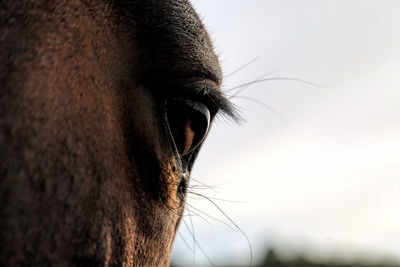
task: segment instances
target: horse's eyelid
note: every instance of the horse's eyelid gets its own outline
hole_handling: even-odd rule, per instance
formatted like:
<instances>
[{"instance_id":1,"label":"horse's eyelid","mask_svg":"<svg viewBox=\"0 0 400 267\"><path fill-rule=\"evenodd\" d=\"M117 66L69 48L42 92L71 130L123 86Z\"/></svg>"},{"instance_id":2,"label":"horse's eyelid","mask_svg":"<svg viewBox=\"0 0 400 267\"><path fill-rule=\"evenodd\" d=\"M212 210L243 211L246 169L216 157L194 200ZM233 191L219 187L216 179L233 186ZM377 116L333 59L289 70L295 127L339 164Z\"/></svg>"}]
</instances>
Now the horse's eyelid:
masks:
<instances>
[{"instance_id":1,"label":"horse's eyelid","mask_svg":"<svg viewBox=\"0 0 400 267\"><path fill-rule=\"evenodd\" d=\"M222 116L232 120L238 123L241 119L240 114L239 116L238 111L234 104L223 94L223 92L215 90L210 90L207 95L209 99L212 104L216 109L216 114L222 115Z\"/></svg>"},{"instance_id":2,"label":"horse's eyelid","mask_svg":"<svg viewBox=\"0 0 400 267\"><path fill-rule=\"evenodd\" d=\"M235 105L227 98L221 90L216 87L211 83L204 85L204 83L200 84L196 84L190 83L183 87L175 86L171 86L171 96L186 97L191 98L194 100L203 102L210 110L213 118L216 114L235 122L239 122L242 120Z\"/></svg>"}]
</instances>

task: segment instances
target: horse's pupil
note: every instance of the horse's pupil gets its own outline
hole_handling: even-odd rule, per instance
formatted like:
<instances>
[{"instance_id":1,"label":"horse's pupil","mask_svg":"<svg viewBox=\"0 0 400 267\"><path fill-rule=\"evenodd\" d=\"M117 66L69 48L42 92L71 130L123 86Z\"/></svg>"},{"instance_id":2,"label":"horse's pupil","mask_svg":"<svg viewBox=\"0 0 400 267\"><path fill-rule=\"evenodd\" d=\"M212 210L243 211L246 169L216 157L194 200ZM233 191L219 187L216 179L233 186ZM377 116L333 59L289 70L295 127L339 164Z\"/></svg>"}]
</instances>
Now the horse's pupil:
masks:
<instances>
[{"instance_id":1,"label":"horse's pupil","mask_svg":"<svg viewBox=\"0 0 400 267\"><path fill-rule=\"evenodd\" d=\"M178 151L181 155L185 155L193 151L203 140L208 130L209 124L209 112L205 105L201 103L189 100L179 99L172 99L167 102L167 108L166 108L168 123L172 136L174 142Z\"/></svg>"},{"instance_id":2,"label":"horse's pupil","mask_svg":"<svg viewBox=\"0 0 400 267\"><path fill-rule=\"evenodd\" d=\"M193 126L192 118L190 117L188 117L186 122L185 133L185 137L184 148L182 154L185 154L189 152L193 144L193 143L196 133L195 129L191 126Z\"/></svg>"}]
</instances>

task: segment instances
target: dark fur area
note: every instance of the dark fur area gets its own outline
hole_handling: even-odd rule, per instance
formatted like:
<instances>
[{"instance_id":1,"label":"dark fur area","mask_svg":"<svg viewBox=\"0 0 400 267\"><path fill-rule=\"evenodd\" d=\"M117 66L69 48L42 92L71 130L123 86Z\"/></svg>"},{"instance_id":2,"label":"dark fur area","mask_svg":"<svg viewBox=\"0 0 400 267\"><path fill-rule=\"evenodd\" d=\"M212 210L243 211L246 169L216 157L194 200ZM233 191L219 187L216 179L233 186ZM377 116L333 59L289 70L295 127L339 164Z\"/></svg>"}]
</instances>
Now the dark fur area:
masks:
<instances>
[{"instance_id":1,"label":"dark fur area","mask_svg":"<svg viewBox=\"0 0 400 267\"><path fill-rule=\"evenodd\" d=\"M102 1L66 0L49 1L31 0L11 1L3 0L0 5L0 160L0 266L121 266L168 266L172 243L183 207L178 191L181 174L171 170L178 165L176 156L169 143L165 132L162 106L166 97L179 94L187 95L199 90L199 84L205 88L211 84L218 89L221 81L220 69L207 33L187 0Z\"/></svg>"}]
</instances>

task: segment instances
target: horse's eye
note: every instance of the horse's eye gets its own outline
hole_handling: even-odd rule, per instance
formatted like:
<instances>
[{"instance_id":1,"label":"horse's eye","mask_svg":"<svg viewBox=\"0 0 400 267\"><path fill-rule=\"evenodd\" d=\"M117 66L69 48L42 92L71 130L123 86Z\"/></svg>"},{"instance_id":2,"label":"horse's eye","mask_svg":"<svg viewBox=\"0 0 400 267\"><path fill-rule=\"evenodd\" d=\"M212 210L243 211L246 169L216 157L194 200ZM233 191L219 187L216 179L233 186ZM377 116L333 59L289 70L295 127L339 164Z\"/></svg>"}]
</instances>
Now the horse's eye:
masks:
<instances>
[{"instance_id":1,"label":"horse's eye","mask_svg":"<svg viewBox=\"0 0 400 267\"><path fill-rule=\"evenodd\" d=\"M166 106L166 114L167 122L177 149L181 155L185 155L191 152L201 144L205 137L208 131L210 123L210 111L203 103L193 100L178 98L168 99Z\"/></svg>"}]
</instances>

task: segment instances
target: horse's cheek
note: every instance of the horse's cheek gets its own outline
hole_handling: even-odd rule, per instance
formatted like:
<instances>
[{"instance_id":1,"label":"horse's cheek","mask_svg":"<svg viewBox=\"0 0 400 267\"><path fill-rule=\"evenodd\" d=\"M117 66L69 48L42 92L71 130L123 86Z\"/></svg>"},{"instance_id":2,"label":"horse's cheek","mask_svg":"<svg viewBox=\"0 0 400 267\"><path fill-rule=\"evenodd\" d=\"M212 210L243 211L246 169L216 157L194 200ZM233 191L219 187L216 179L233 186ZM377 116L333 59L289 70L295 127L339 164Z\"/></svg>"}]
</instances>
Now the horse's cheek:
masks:
<instances>
[{"instance_id":1,"label":"horse's cheek","mask_svg":"<svg viewBox=\"0 0 400 267\"><path fill-rule=\"evenodd\" d=\"M9 97L7 104L8 110L1 122L2 155L1 170L9 170L3 175L1 184L2 208L1 214L3 218L18 218L18 224L11 221L2 224L2 240L6 242L11 250L3 249L5 259L16 253L10 263L18 264L26 258L30 258L32 264L43 264L42 259L50 259L61 264L67 263L104 265L113 264L132 266L155 266L167 264L178 215L166 208L165 200L176 190L173 186L160 190L167 180L175 179L159 166L167 166L171 159L166 149L154 101L144 88L132 86L126 95L118 95L119 90L111 85L112 78L99 74L97 80L87 78L89 74L75 69L103 73L94 66L88 67L65 64L62 70L53 75L53 68L39 68L28 75L29 83L23 93ZM51 86L53 77L58 77L57 86ZM83 58L75 63L86 65ZM165 199L160 201L160 192ZM17 252L12 249L21 248ZM74 77L73 83L69 78Z\"/></svg>"}]
</instances>

